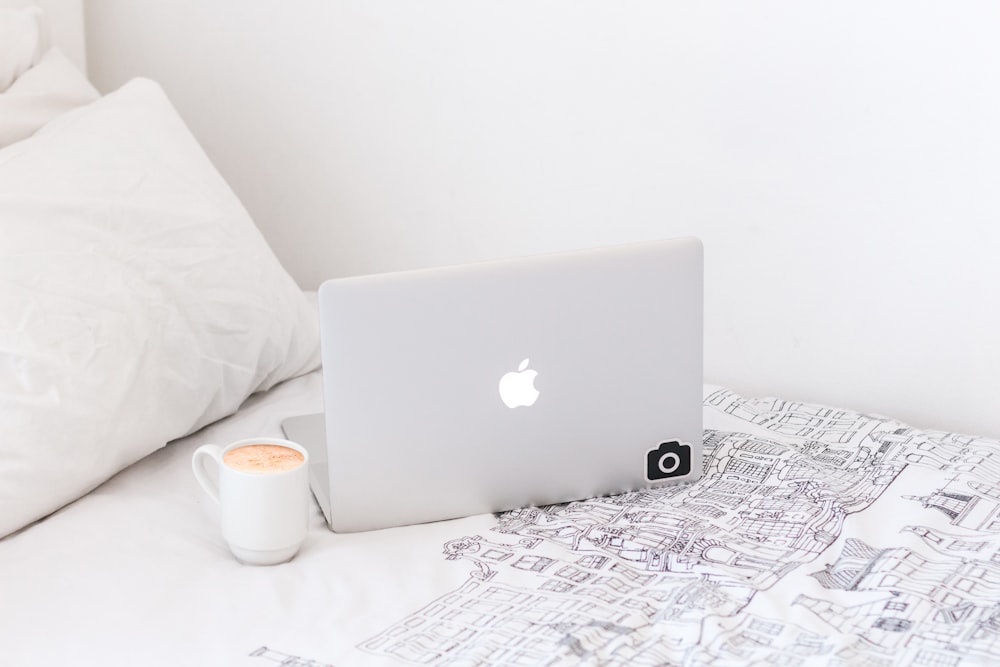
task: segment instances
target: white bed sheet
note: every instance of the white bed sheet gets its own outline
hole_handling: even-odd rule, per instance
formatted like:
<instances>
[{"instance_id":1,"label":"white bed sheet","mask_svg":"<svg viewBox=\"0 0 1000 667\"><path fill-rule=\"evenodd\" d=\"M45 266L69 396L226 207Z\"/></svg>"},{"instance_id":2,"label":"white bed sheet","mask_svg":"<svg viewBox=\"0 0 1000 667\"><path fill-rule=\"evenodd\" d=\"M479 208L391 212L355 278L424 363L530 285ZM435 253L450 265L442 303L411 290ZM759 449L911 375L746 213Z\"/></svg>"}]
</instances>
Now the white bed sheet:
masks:
<instances>
[{"instance_id":1,"label":"white bed sheet","mask_svg":"<svg viewBox=\"0 0 1000 667\"><path fill-rule=\"evenodd\" d=\"M413 611L412 600L431 599L443 588L458 586L467 576L460 568L440 568L440 546L426 554L427 545L440 544L456 533L486 531L494 520L489 516L448 523L346 536L328 531L314 502L309 535L298 556L288 564L266 568L242 566L233 559L219 536L217 508L198 486L189 468L193 450L207 442L223 443L256 435L281 436L280 421L290 415L321 411L321 381L316 372L252 397L236 414L156 452L66 508L0 542L0 664L21 665L89 664L125 665L267 665L249 654L264 646L282 647L338 665L354 663L352 640L377 634L389 619L401 618Z\"/></svg>"},{"instance_id":2,"label":"white bed sheet","mask_svg":"<svg viewBox=\"0 0 1000 667\"><path fill-rule=\"evenodd\" d=\"M991 440L918 432L893 421L773 399L747 401L721 388L706 387L706 476L702 483L669 490L359 534L338 535L328 531L314 503L308 539L293 562L273 567L244 567L231 558L219 535L217 509L192 478L189 459L197 445L279 433L282 418L321 409L321 378L315 372L251 398L237 414L156 452L73 504L0 542L0 664L203 665L560 664L749 664L757 659L807 664L990 664L1000 656L1000 446Z\"/></svg>"}]
</instances>

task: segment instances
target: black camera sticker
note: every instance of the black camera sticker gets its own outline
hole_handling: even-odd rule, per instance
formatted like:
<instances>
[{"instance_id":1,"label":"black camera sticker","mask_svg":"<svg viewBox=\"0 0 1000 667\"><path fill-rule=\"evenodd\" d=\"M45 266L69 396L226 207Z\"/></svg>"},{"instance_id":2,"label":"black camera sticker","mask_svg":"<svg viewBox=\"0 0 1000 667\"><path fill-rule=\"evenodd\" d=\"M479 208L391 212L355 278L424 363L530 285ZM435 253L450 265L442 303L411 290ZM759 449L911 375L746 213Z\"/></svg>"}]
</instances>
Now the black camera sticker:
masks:
<instances>
[{"instance_id":1,"label":"black camera sticker","mask_svg":"<svg viewBox=\"0 0 1000 667\"><path fill-rule=\"evenodd\" d=\"M672 440L662 443L657 447L648 451L646 455L646 479L651 482L688 475L691 469L691 445Z\"/></svg>"}]
</instances>

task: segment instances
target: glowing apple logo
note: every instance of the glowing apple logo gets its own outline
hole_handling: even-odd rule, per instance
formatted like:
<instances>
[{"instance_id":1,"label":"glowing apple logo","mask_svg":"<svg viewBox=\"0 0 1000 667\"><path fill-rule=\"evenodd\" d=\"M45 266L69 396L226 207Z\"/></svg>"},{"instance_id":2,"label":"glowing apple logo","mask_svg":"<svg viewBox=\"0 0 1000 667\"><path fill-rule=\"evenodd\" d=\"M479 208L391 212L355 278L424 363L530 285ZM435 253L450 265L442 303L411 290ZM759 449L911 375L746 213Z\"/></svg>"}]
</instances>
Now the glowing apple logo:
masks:
<instances>
[{"instance_id":1,"label":"glowing apple logo","mask_svg":"<svg viewBox=\"0 0 1000 667\"><path fill-rule=\"evenodd\" d=\"M534 380L538 373L534 370L526 370L530 360L526 357L520 364L517 372L508 372L500 379L499 386L500 397L507 407L514 408L521 406L530 407L535 403L539 395L534 386Z\"/></svg>"}]
</instances>

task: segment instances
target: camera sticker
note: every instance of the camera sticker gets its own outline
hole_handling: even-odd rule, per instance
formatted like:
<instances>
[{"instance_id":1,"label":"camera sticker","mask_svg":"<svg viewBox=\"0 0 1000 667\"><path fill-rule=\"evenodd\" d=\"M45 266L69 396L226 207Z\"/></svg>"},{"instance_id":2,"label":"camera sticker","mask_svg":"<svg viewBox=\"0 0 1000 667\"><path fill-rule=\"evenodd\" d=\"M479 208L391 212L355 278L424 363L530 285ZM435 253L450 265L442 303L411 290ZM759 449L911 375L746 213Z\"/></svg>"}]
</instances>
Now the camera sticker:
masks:
<instances>
[{"instance_id":1,"label":"camera sticker","mask_svg":"<svg viewBox=\"0 0 1000 667\"><path fill-rule=\"evenodd\" d=\"M657 447L648 451L646 455L646 478L650 483L670 478L686 476L691 472L691 448L690 444L680 442L676 440L663 442Z\"/></svg>"}]
</instances>

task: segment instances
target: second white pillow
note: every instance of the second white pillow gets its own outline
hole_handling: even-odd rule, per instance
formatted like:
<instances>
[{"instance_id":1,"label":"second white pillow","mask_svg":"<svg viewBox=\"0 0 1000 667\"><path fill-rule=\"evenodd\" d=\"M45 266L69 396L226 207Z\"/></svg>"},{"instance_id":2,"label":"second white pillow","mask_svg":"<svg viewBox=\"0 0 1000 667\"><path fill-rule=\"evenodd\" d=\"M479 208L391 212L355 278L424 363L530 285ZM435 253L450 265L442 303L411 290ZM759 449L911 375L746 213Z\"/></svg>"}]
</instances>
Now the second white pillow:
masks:
<instances>
[{"instance_id":1,"label":"second white pillow","mask_svg":"<svg viewBox=\"0 0 1000 667\"><path fill-rule=\"evenodd\" d=\"M38 63L19 76L0 96L0 148L30 136L45 124L71 109L88 104L99 98L99 93L65 56L57 49L53 48L46 53Z\"/></svg>"}]
</instances>

